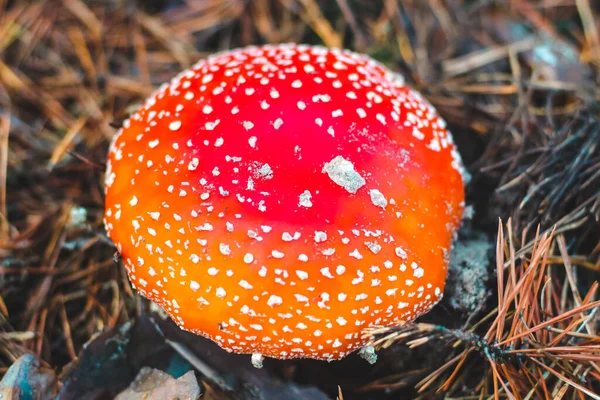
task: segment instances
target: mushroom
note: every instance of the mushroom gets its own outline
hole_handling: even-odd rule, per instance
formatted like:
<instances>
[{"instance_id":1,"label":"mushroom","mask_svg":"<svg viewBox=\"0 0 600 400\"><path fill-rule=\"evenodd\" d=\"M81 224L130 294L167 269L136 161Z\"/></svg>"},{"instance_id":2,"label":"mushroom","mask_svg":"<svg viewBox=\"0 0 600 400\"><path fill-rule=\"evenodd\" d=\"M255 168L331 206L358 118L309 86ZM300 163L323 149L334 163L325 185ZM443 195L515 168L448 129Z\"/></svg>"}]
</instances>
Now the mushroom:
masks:
<instances>
[{"instance_id":1,"label":"mushroom","mask_svg":"<svg viewBox=\"0 0 600 400\"><path fill-rule=\"evenodd\" d=\"M388 326L414 319L432 308L442 298L451 244L463 214L465 170L445 123L427 101L405 85L403 78L366 56L343 50L301 45L278 45L239 49L220 53L200 62L161 87L123 126L111 143L106 174L105 228L122 256L132 285L143 295L163 308L181 328L212 339L228 352L251 353L256 364L265 356L279 358L339 359L365 345L361 332L370 326Z\"/></svg>"}]
</instances>

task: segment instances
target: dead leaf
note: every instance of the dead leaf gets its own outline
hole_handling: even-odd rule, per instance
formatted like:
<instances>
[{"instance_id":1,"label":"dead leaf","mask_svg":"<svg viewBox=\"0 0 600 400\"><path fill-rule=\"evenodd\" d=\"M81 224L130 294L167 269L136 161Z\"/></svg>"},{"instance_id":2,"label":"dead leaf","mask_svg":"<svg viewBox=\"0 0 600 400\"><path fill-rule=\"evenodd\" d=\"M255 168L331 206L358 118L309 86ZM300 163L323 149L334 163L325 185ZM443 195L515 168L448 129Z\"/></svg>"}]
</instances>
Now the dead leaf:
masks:
<instances>
[{"instance_id":1,"label":"dead leaf","mask_svg":"<svg viewBox=\"0 0 600 400\"><path fill-rule=\"evenodd\" d=\"M188 400L196 400L200 395L200 388L193 371L189 371L178 379L173 378L172 376L160 370L146 367L141 369L133 383L124 391L117 396L114 400L137 400L141 399L148 400L165 400L169 399Z\"/></svg>"},{"instance_id":2,"label":"dead leaf","mask_svg":"<svg viewBox=\"0 0 600 400\"><path fill-rule=\"evenodd\" d=\"M25 354L15 361L5 374L0 384L0 399L7 400L49 400L54 398L57 390L57 381L54 371L49 368L43 367L35 356L30 354Z\"/></svg>"}]
</instances>

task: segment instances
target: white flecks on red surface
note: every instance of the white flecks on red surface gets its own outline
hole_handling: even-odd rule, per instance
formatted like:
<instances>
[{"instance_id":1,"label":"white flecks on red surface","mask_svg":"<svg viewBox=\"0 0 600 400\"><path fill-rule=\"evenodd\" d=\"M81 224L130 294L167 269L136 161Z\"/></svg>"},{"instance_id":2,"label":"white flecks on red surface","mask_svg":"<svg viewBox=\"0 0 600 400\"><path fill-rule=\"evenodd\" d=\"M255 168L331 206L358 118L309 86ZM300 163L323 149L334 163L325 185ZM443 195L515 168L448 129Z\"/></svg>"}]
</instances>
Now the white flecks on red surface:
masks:
<instances>
[{"instance_id":1,"label":"white flecks on red surface","mask_svg":"<svg viewBox=\"0 0 600 400\"><path fill-rule=\"evenodd\" d=\"M361 330L374 325L393 325L426 313L442 296L446 273L447 253L463 212L465 170L444 122L422 96L405 86L402 78L368 57L347 51L299 45L276 45L235 50L208 57L160 88L123 126L112 141L107 165L105 227L121 253L132 284L144 295L165 309L182 328L208 337L229 351L254 354L257 364L262 355L281 358L339 359L365 345Z\"/></svg>"}]
</instances>

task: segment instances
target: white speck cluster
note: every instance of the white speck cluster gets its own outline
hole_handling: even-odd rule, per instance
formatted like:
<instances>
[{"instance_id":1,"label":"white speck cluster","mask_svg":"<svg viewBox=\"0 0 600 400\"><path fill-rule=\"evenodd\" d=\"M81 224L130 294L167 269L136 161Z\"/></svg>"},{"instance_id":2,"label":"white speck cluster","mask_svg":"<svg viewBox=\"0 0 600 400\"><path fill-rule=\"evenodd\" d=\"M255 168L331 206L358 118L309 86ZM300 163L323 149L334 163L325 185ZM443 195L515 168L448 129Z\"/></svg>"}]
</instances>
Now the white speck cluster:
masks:
<instances>
[{"instance_id":1,"label":"white speck cluster","mask_svg":"<svg viewBox=\"0 0 600 400\"><path fill-rule=\"evenodd\" d=\"M338 155L329 162L325 164L322 170L323 173L327 173L331 180L348 191L350 193L355 193L366 183L363 177L355 171L354 165L349 161Z\"/></svg>"},{"instance_id":2,"label":"white speck cluster","mask_svg":"<svg viewBox=\"0 0 600 400\"><path fill-rule=\"evenodd\" d=\"M392 325L427 312L442 296L446 273L446 253L462 217L464 196L462 163L443 120L419 94L405 86L402 78L368 57L347 51L299 45L278 45L240 49L217 54L194 65L160 88L123 126L112 141L107 165L105 227L122 255L131 281L138 291L162 307L182 328L210 338L229 351L254 354L253 360L258 366L264 357L338 359L364 346L363 329L377 325Z\"/></svg>"}]
</instances>

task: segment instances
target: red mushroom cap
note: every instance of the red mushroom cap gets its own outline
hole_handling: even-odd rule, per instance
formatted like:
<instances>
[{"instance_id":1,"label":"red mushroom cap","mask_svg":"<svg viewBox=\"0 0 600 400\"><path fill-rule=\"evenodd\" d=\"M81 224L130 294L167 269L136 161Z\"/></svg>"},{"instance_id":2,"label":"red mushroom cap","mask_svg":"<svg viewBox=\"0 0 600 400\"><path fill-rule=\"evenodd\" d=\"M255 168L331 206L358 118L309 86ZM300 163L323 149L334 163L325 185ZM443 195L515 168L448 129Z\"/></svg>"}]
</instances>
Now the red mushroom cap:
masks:
<instances>
[{"instance_id":1,"label":"red mushroom cap","mask_svg":"<svg viewBox=\"0 0 600 400\"><path fill-rule=\"evenodd\" d=\"M404 85L402 78L368 57L347 51L307 46L283 45L246 48L218 54L183 72L153 95L123 126L111 145L106 178L106 229L122 255L131 281L138 291L165 309L182 328L210 338L227 350L242 353L258 353L277 358L338 359L366 344L360 333L372 325L394 325L427 312L442 297L451 242L463 216L464 192L461 161L444 122L420 95Z\"/></svg>"}]
</instances>

